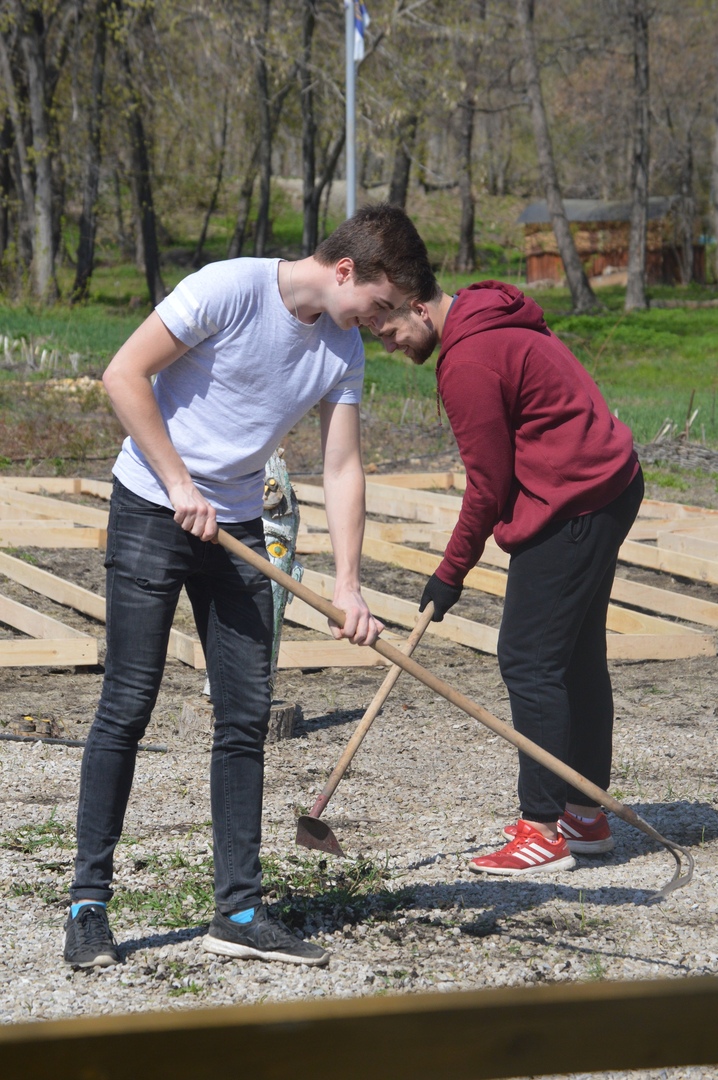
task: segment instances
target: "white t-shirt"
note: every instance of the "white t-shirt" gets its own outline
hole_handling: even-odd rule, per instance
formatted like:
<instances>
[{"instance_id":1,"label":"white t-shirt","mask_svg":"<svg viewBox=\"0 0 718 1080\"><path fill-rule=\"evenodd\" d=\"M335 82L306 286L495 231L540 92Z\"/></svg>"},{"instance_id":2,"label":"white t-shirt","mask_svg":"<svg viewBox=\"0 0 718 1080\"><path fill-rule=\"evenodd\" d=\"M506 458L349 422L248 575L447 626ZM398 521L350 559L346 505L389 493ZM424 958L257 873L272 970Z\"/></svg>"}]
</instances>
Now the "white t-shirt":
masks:
<instances>
[{"instance_id":1,"label":"white t-shirt","mask_svg":"<svg viewBox=\"0 0 718 1080\"><path fill-rule=\"evenodd\" d=\"M157 375L153 390L169 436L199 491L216 510L218 522L246 521L261 516L265 463L294 424L319 401L356 404L361 400L364 366L363 349L358 329L341 330L326 313L311 326L301 323L287 310L280 295L277 278L279 260L242 258L214 263L187 277L155 310L168 329L190 348L183 356ZM137 495L170 508L166 490L130 436L125 441L113 470L118 479Z\"/></svg>"}]
</instances>

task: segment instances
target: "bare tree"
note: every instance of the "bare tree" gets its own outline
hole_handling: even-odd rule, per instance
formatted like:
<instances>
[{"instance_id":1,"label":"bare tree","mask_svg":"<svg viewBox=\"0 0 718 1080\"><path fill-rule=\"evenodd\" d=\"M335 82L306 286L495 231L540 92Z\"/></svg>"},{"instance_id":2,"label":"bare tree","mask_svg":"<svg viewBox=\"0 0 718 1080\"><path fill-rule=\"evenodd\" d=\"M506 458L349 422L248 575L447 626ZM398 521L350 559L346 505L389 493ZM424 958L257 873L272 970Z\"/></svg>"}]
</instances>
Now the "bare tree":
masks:
<instances>
[{"instance_id":1,"label":"bare tree","mask_svg":"<svg viewBox=\"0 0 718 1080\"><path fill-rule=\"evenodd\" d=\"M322 169L317 179L317 124L316 120L314 86L316 75L312 59L313 42L316 25L317 9L316 0L304 0L302 26L302 48L299 70L301 92L300 97L302 120L303 221L303 228L301 252L303 256L311 255L319 243L319 225L321 201L324 190L333 177L345 143L346 133L343 124L333 139L325 155Z\"/></svg>"},{"instance_id":2,"label":"bare tree","mask_svg":"<svg viewBox=\"0 0 718 1080\"><path fill-rule=\"evenodd\" d=\"M714 279L718 282L718 79L716 79L715 95L715 117L713 135L712 174L710 174L710 199L713 221L713 233L716 240L714 255ZM716 68L718 71L718 51L716 57Z\"/></svg>"},{"instance_id":3,"label":"bare tree","mask_svg":"<svg viewBox=\"0 0 718 1080\"><path fill-rule=\"evenodd\" d=\"M226 90L223 99L221 127L217 160L217 167L213 189L206 210L201 231L192 259L192 264L195 268L201 266L202 254L208 231L211 217L216 208L222 183L226 155L228 124L228 96Z\"/></svg>"},{"instance_id":4,"label":"bare tree","mask_svg":"<svg viewBox=\"0 0 718 1080\"><path fill-rule=\"evenodd\" d=\"M46 12L40 3L5 0L0 28L0 69L12 130L16 161L15 174L20 202L20 233L25 247L30 249L32 291L37 299L51 304L58 296L55 262L58 234L56 223L57 210L53 163L56 142L53 118L55 89L67 54L69 37L80 10L74 2L59 3Z\"/></svg>"},{"instance_id":5,"label":"bare tree","mask_svg":"<svg viewBox=\"0 0 718 1080\"><path fill-rule=\"evenodd\" d=\"M10 165L10 157L12 146L12 125L9 114L5 112L2 126L0 130L0 261L10 242L10 203L12 188L12 175Z\"/></svg>"},{"instance_id":6,"label":"bare tree","mask_svg":"<svg viewBox=\"0 0 718 1080\"><path fill-rule=\"evenodd\" d=\"M647 0L631 0L630 13L634 67L634 103L633 148L631 182L631 209L627 285L625 303L625 310L645 310L648 306L645 287L646 271L646 249L649 187L650 114L649 107L649 16Z\"/></svg>"},{"instance_id":7,"label":"bare tree","mask_svg":"<svg viewBox=\"0 0 718 1080\"><path fill-rule=\"evenodd\" d=\"M129 135L131 152L132 183L140 224L141 253L150 300L153 307L167 294L161 274L153 193L149 143L144 122L144 103L134 72L130 47L131 28L128 22L132 12L126 7L123 11L127 17L117 28L117 41L126 101L125 112ZM122 11L122 0L117 0L118 10Z\"/></svg>"},{"instance_id":8,"label":"bare tree","mask_svg":"<svg viewBox=\"0 0 718 1080\"><path fill-rule=\"evenodd\" d=\"M517 13L522 38L527 90L537 151L546 199L559 251L564 267L575 311L580 313L595 310L598 304L581 263L570 228L564 208L542 93L534 30L534 0L517 0Z\"/></svg>"},{"instance_id":9,"label":"bare tree","mask_svg":"<svg viewBox=\"0 0 718 1080\"><path fill-rule=\"evenodd\" d=\"M82 197L82 210L79 223L79 238L75 279L70 298L72 303L83 300L87 294L94 266L94 256L97 221L96 206L99 187L101 158L101 133L104 104L104 88L107 34L107 16L112 0L97 0L94 15L94 40L89 99L87 103L88 117L88 144L85 162Z\"/></svg>"},{"instance_id":10,"label":"bare tree","mask_svg":"<svg viewBox=\"0 0 718 1080\"><path fill-rule=\"evenodd\" d=\"M412 110L398 123L392 171L389 187L388 202L406 208L410 178L419 122L419 116L417 110Z\"/></svg>"}]
</instances>

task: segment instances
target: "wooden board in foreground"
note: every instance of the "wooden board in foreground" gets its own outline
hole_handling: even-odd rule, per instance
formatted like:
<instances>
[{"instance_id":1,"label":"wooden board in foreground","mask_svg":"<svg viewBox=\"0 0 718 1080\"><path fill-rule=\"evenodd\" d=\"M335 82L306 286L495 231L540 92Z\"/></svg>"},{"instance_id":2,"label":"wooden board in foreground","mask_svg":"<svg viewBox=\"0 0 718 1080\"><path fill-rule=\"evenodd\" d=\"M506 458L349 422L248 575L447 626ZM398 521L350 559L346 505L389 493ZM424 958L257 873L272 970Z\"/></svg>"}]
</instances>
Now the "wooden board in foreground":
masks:
<instances>
[{"instance_id":1,"label":"wooden board in foreground","mask_svg":"<svg viewBox=\"0 0 718 1080\"><path fill-rule=\"evenodd\" d=\"M325 1076L349 1080L468 1080L715 1064L718 1060L718 978L704 977L643 982L606 982L454 993L362 998L145 1013L9 1025L0 1028L0 1058L6 1080L75 1080L82 1076L99 1080L200 1080L216 1062L228 1077L260 1077L264 1080L310 1080Z\"/></svg>"}]
</instances>

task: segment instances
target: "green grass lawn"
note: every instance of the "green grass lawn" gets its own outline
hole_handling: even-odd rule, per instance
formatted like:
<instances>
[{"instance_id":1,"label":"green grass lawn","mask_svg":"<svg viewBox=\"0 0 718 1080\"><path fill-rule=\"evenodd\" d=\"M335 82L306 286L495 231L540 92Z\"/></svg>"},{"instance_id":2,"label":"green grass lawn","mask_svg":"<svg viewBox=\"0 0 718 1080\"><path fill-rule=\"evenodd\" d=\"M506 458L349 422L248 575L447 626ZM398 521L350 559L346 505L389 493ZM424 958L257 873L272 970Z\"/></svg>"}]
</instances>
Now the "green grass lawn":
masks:
<instances>
[{"instance_id":1,"label":"green grass lawn","mask_svg":"<svg viewBox=\"0 0 718 1080\"><path fill-rule=\"evenodd\" d=\"M626 314L623 309L624 290L614 287L600 290L603 309L598 315L576 316L570 313L570 297L564 288L532 294L545 311L549 325L566 342L597 381L611 409L631 427L638 443L650 442L667 419L681 432L689 415L698 410L691 431L691 440L718 447L718 308L652 307L649 311ZM49 309L0 302L0 374L13 378L13 371L2 372L2 338L25 339L44 347L57 349L61 357L57 373L100 373L116 350L148 313L142 278L133 266L107 264L99 267L94 279L91 302L71 308L61 304ZM378 409L387 404L398 417L408 401L421 403L427 421L432 415L435 392L434 359L419 369L401 356L388 356L377 341L365 334L367 361L366 391ZM651 295L656 302L713 298L716 290L694 287L687 289L652 288ZM173 265L165 271L166 285L171 286L189 271ZM468 283L468 279L444 274L442 284L448 292Z\"/></svg>"}]
</instances>

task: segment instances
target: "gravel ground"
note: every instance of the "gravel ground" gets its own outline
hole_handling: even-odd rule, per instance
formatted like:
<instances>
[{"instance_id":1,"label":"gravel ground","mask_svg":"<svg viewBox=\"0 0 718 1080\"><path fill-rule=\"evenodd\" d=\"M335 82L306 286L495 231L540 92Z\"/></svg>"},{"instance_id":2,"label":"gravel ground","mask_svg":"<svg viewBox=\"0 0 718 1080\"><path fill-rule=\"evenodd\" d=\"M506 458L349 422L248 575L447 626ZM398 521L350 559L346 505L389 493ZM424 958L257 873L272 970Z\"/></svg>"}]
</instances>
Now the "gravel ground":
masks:
<instances>
[{"instance_id":1,"label":"gravel ground","mask_svg":"<svg viewBox=\"0 0 718 1080\"><path fill-rule=\"evenodd\" d=\"M459 990L565 982L718 975L718 754L715 659L612 664L617 714L612 793L696 857L693 882L659 904L649 901L673 874L673 858L641 833L613 818L616 850L605 857L579 859L575 870L525 879L481 878L467 872L468 860L501 844L501 826L516 819L514 748L403 675L324 815L349 855L343 862L295 846L296 817L313 802L384 674L380 668L280 673L276 696L301 706L295 738L268 746L263 851L267 897L294 929L328 946L333 957L325 970L210 958L199 946L212 910L208 783L209 737L202 725L180 724L183 705L200 703L203 675L171 661L147 740L168 745L167 753L141 753L119 856L110 920L122 947L123 965L98 972L71 972L61 960L66 893L71 877L81 749L0 742L0 893L5 910L0 968L0 1020L5 1023L113 1013L329 997ZM25 714L60 721L69 737L85 737L99 691L100 671L0 669L0 725ZM501 718L508 719L507 701L495 659L444 642L424 640L415 658ZM37 553L45 563L93 588L103 586L98 552ZM718 1077L718 1069L644 1071L644 1077ZM495 621L500 609L489 598L481 618ZM378 567L368 566L367 583L383 588ZM406 593L418 596L418 582L403 574ZM70 622L66 611L47 603L44 609Z\"/></svg>"}]
</instances>

